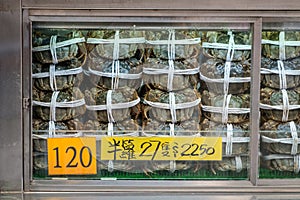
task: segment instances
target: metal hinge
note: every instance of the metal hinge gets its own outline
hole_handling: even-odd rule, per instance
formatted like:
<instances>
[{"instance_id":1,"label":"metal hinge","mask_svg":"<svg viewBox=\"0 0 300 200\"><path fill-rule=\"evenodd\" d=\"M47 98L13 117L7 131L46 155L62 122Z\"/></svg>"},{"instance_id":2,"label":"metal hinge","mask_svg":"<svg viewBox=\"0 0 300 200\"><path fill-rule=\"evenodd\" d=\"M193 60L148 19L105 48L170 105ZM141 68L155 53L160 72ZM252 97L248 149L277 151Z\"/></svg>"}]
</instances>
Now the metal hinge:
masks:
<instances>
[{"instance_id":1,"label":"metal hinge","mask_svg":"<svg viewBox=\"0 0 300 200\"><path fill-rule=\"evenodd\" d=\"M28 109L30 105L30 99L28 98L23 98L23 109Z\"/></svg>"}]
</instances>

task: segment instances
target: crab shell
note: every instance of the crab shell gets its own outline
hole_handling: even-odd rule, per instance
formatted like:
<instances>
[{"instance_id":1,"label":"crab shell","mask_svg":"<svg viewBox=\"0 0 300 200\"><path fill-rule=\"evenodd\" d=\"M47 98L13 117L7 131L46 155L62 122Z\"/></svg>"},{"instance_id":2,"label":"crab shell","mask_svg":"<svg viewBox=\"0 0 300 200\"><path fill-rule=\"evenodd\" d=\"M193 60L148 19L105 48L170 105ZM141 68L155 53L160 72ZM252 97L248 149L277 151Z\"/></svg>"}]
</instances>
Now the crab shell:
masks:
<instances>
[{"instance_id":1,"label":"crab shell","mask_svg":"<svg viewBox=\"0 0 300 200\"><path fill-rule=\"evenodd\" d=\"M297 163L294 163L294 158L277 158L279 159L274 158L276 159L267 160L263 160L262 165L262 167L272 170L278 171L289 172L295 172L295 164L298 165Z\"/></svg>"},{"instance_id":2,"label":"crab shell","mask_svg":"<svg viewBox=\"0 0 300 200\"><path fill-rule=\"evenodd\" d=\"M142 43L119 43L119 57L116 59L125 59L133 57L137 54L139 55L144 53L144 44ZM114 47L114 43L104 44L97 44L93 49L91 52L95 55L105 58L110 59L114 59L113 57ZM119 32L120 39L140 38L145 36L143 31L130 30L123 30ZM111 34L103 34L105 35L95 33L90 35L94 35L94 39L95 38L104 39L114 39L115 35L115 33ZM104 37L109 36L106 38Z\"/></svg>"},{"instance_id":3,"label":"crab shell","mask_svg":"<svg viewBox=\"0 0 300 200\"><path fill-rule=\"evenodd\" d=\"M170 133L170 124L168 123L163 123L159 121L157 121L153 119L149 119L143 122L143 133L144 133L148 136L152 135L155 136L163 135L168 136ZM200 128L199 123L194 120L188 120L175 124L174 125L174 134L177 136L187 136L194 135L198 133L199 133Z\"/></svg>"},{"instance_id":4,"label":"crab shell","mask_svg":"<svg viewBox=\"0 0 300 200\"><path fill-rule=\"evenodd\" d=\"M102 57L96 56L94 52L90 52L88 60L86 66L93 70L106 73L112 73L112 70L113 60L104 58ZM141 63L142 63L141 58L139 58L131 57L131 58L123 60L119 60L120 70L119 68L119 73L126 74L138 74L142 72L142 67ZM94 86L97 86L104 87L108 89L112 89L112 77L99 76L91 73L89 74L90 80ZM142 80L142 78L134 79L129 79L117 77L114 77L119 79L118 88L121 87L128 86L128 87L137 89L141 86Z\"/></svg>"},{"instance_id":5,"label":"crab shell","mask_svg":"<svg viewBox=\"0 0 300 200\"><path fill-rule=\"evenodd\" d=\"M279 56L280 48L279 50L279 45L267 44L263 44L262 47L262 55L263 55L268 58L275 59L280 59ZM300 46L285 46L285 59L289 59L298 57L299 55L300 57ZM262 33L262 39L265 39L273 41L279 41L279 36L280 32L278 31L266 31ZM285 34L285 41L300 41L300 33L297 31L286 31Z\"/></svg>"},{"instance_id":6,"label":"crab shell","mask_svg":"<svg viewBox=\"0 0 300 200\"><path fill-rule=\"evenodd\" d=\"M127 133L136 132L139 130L139 126L136 120L130 119L119 122L115 123L114 123L113 127L114 135L122 135ZM100 131L95 134L105 135L107 134L108 128L108 123L98 122L100 121L94 120L88 120L84 125L84 130L95 130Z\"/></svg>"},{"instance_id":7,"label":"crab shell","mask_svg":"<svg viewBox=\"0 0 300 200\"><path fill-rule=\"evenodd\" d=\"M137 93L135 89L127 87L123 87L112 91L112 104L131 102L139 98ZM107 89L103 88L91 88L90 90L86 90L85 93L86 104L89 105L106 105ZM118 109L112 109L112 114L115 121L116 122L124 121L124 120L133 118L133 120L137 118L140 112L140 104L137 104L136 106ZM96 111L96 119L101 122L108 122L107 110L100 110Z\"/></svg>"},{"instance_id":8,"label":"crab shell","mask_svg":"<svg viewBox=\"0 0 300 200\"><path fill-rule=\"evenodd\" d=\"M205 77L212 79L224 79L225 63L225 61L218 59L208 59L206 62L201 65L200 70L201 74ZM247 61L239 62L231 62L230 71L230 77L242 78L249 77L250 77L250 64L247 59ZM228 93L233 94L239 94L244 93L250 89L250 82L237 82L235 83L229 83L228 92ZM218 93L218 94L223 93L224 89L224 84L226 83L212 82L204 81L207 89L211 92Z\"/></svg>"},{"instance_id":9,"label":"crab shell","mask_svg":"<svg viewBox=\"0 0 300 200\"><path fill-rule=\"evenodd\" d=\"M82 122L81 122L77 119L72 119L74 120L70 120L63 122L55 122L55 132L57 135L64 134L73 134L75 133L71 131L80 130L82 130L83 126ZM43 121L39 119L33 119L33 122L32 127L34 131L34 134L41 135L47 135L49 130L49 122ZM47 152L47 140L45 139L34 139L33 142L33 151L36 152Z\"/></svg>"},{"instance_id":10,"label":"crab shell","mask_svg":"<svg viewBox=\"0 0 300 200\"><path fill-rule=\"evenodd\" d=\"M57 86L57 90L63 90L68 89L74 87L79 87L83 80L83 74L82 72L77 74L67 75L55 76L56 86ZM55 66L55 70L57 71L64 70L68 70L80 67L81 66L83 61L79 60L76 58L59 64ZM45 77L47 78L35 78L33 79L33 83L36 88L40 90L51 91L52 89L50 85L50 77ZM49 65L43 65L39 63L33 63L32 66L33 73L36 73L49 72Z\"/></svg>"},{"instance_id":11,"label":"crab shell","mask_svg":"<svg viewBox=\"0 0 300 200\"><path fill-rule=\"evenodd\" d=\"M289 122L287 122L283 123L271 120L266 121L261 127L261 135L265 136L269 138L277 139L282 138L292 138ZM280 142L276 142L270 143L262 141L262 143L261 148L271 153L291 154L292 144L285 144ZM298 137L299 139L300 135L300 125L299 120L297 123L296 121L296 126ZM300 145L298 145L297 153L300 153Z\"/></svg>"},{"instance_id":12,"label":"crab shell","mask_svg":"<svg viewBox=\"0 0 300 200\"><path fill-rule=\"evenodd\" d=\"M228 44L230 36L225 32L218 32L210 31L208 32L207 32L203 41L211 43L217 43ZM203 53L204 55L212 58L226 60L228 49L207 48L203 48ZM250 45L251 43L251 36L249 33L245 32L238 32L234 33L234 40L235 44L244 45ZM241 61L250 59L251 54L251 50L235 50L233 56L232 61Z\"/></svg>"},{"instance_id":13,"label":"crab shell","mask_svg":"<svg viewBox=\"0 0 300 200\"><path fill-rule=\"evenodd\" d=\"M198 44L175 44L175 60L182 59L195 58L199 55L200 51L200 45ZM152 44L147 46L147 57L166 59L169 59L168 45L166 44ZM151 41L168 40L169 36L169 31L147 31L146 36L147 40ZM184 31L177 31L175 34L175 40L190 39L197 37L197 33L192 33L188 34L188 32Z\"/></svg>"},{"instance_id":14,"label":"crab shell","mask_svg":"<svg viewBox=\"0 0 300 200\"><path fill-rule=\"evenodd\" d=\"M223 124L219 123L216 123L205 118L201 124L201 135L207 137L227 137L227 126ZM233 138L236 137L249 137L249 124L250 123L246 122L245 123L237 124L233 124ZM232 146L232 155L238 155L248 153L249 145L249 144L245 142L246 143L233 143ZM225 149L226 147L226 142L222 144L222 150L224 156L226 151Z\"/></svg>"},{"instance_id":15,"label":"crab shell","mask_svg":"<svg viewBox=\"0 0 300 200\"><path fill-rule=\"evenodd\" d=\"M80 105L82 106L74 107L56 107L55 110L55 115L56 121L64 121L72 119L82 115L85 113L86 109L85 105ZM82 99L84 98L84 96L78 87L74 87L72 88L64 91L60 91L58 95L57 102L67 102ZM50 107L44 106L34 106L33 109L34 115L37 116L43 120L47 121L51 120L50 117ZM34 90L33 93L33 99L37 101L50 103L51 101L52 92L50 92Z\"/></svg>"},{"instance_id":16,"label":"crab shell","mask_svg":"<svg viewBox=\"0 0 300 200\"><path fill-rule=\"evenodd\" d=\"M172 84L172 90L174 91L181 90L187 88L196 88L196 86L199 81L199 79L198 74L191 75L179 74L174 74ZM166 91L168 90L167 85L168 87L168 74L160 74L152 75L144 73L143 76L143 81L145 84L149 84L155 88ZM174 62L174 69L176 70L193 69L198 68L198 60L195 58L191 58L187 59L175 61ZM144 68L165 69L169 68L168 64L168 60L163 60L159 58L148 58L143 65Z\"/></svg>"},{"instance_id":17,"label":"crab shell","mask_svg":"<svg viewBox=\"0 0 300 200\"><path fill-rule=\"evenodd\" d=\"M81 42L83 43L78 43L56 48L56 53L58 62L61 62L70 60L75 58L79 58L83 57L87 53L85 43ZM51 33L43 33L35 32L33 35L37 42L34 42L33 45L34 47L45 45L49 45L50 41L50 37L53 35L58 35L57 40L57 42L61 42L66 41L70 39L83 37L81 32L79 31L74 31L69 33L65 33L62 29L60 34L60 30L59 29L58 31ZM33 52L34 57L38 62L45 63L49 63L47 64L53 63L52 56L49 48L48 50Z\"/></svg>"},{"instance_id":18,"label":"crab shell","mask_svg":"<svg viewBox=\"0 0 300 200\"><path fill-rule=\"evenodd\" d=\"M274 106L277 105L283 105L282 101L282 96L283 96L281 91L269 88L265 87L267 88L262 88L260 94L260 99L261 103ZM268 110L266 109L262 109L262 118L265 119L270 119L281 122L282 120L283 111L281 110L272 109ZM289 101L289 105L299 105L300 103L300 88L294 88L294 90L287 90L287 93ZM288 119L287 121L291 121L296 120L299 118L299 109L294 109L296 110L289 110Z\"/></svg>"},{"instance_id":19,"label":"crab shell","mask_svg":"<svg viewBox=\"0 0 300 200\"><path fill-rule=\"evenodd\" d=\"M171 111L168 109L156 108L158 107L145 106L144 109L143 113L145 117L145 118L154 119L165 123L172 122ZM191 120L193 119L199 122L200 121L201 113L200 104L198 105L187 108L180 109L176 109L176 116L177 122L182 122L187 120ZM195 90L188 88L186 88L186 89L178 91L174 93L175 99L175 103L177 104L195 101L196 100L200 98L200 94ZM145 94L145 99L152 102L166 103L167 105L169 102L169 93L167 92L156 89L151 89L153 90L148 91L146 95Z\"/></svg>"},{"instance_id":20,"label":"crab shell","mask_svg":"<svg viewBox=\"0 0 300 200\"><path fill-rule=\"evenodd\" d=\"M210 163L211 165L211 169L214 174L216 174L216 171L232 171L237 173L241 172L238 170L243 170L248 168L249 164L249 161L247 156L241 156L242 165L241 169L237 169L236 164L236 160L235 156L230 156L228 157L224 157L223 156L222 161L214 161Z\"/></svg>"},{"instance_id":21,"label":"crab shell","mask_svg":"<svg viewBox=\"0 0 300 200\"><path fill-rule=\"evenodd\" d=\"M152 161L149 167L151 172L160 171L169 171L173 172L176 170L178 171L194 169L192 170L194 171L196 167L194 162L188 161ZM197 170L198 170L202 167L199 166L201 165L197 166ZM171 162L175 162L174 164ZM173 167L170 166L174 165L173 166Z\"/></svg>"},{"instance_id":22,"label":"crab shell","mask_svg":"<svg viewBox=\"0 0 300 200\"><path fill-rule=\"evenodd\" d=\"M280 75L278 74L262 74L262 84L266 87L268 87L276 89L280 89ZM283 61L284 69L287 70L300 70L300 58L293 58L295 59L287 60ZM300 86L300 76L298 75L286 75L286 79L287 89L296 87ZM278 70L278 65L276 60L274 60L267 58L262 58L262 68L264 68L274 70Z\"/></svg>"},{"instance_id":23,"label":"crab shell","mask_svg":"<svg viewBox=\"0 0 300 200\"><path fill-rule=\"evenodd\" d=\"M45 154L36 154L38 155L33 155L33 169L36 170L44 170L48 169L48 162L47 155Z\"/></svg>"},{"instance_id":24,"label":"crab shell","mask_svg":"<svg viewBox=\"0 0 300 200\"><path fill-rule=\"evenodd\" d=\"M206 90L205 89L202 93L202 97L201 102L202 100L202 105L209 106L219 107L222 108L224 99L224 95L215 94ZM249 108L250 106L250 95L248 94L237 94L231 96L229 104L229 108ZM249 115L248 113L244 114L228 114L228 119L227 123L233 123L231 124L242 123L247 122L249 119ZM210 120L218 123L222 123L222 113L217 113L205 111L203 114L206 118Z\"/></svg>"}]
</instances>

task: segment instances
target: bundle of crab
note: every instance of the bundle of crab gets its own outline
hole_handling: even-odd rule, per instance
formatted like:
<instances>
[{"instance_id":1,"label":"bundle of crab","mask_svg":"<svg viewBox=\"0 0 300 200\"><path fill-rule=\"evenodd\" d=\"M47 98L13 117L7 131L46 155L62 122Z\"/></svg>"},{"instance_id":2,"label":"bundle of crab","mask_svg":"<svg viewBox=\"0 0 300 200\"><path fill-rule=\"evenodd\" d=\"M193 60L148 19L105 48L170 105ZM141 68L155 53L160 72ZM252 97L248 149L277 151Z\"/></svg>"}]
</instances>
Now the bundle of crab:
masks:
<instances>
[{"instance_id":1,"label":"bundle of crab","mask_svg":"<svg viewBox=\"0 0 300 200\"><path fill-rule=\"evenodd\" d=\"M169 92L156 89L150 89L146 94L143 101L144 105L143 110L144 119L142 135L145 136L182 136L199 136L199 125L201 114L199 93L194 89L187 88L174 92ZM168 170L173 173L176 170L182 170L194 168L194 170L200 169L199 163L195 164L191 162L174 161L165 161L149 162L149 168L153 170Z\"/></svg>"},{"instance_id":2,"label":"bundle of crab","mask_svg":"<svg viewBox=\"0 0 300 200\"><path fill-rule=\"evenodd\" d=\"M206 119L213 122L225 124L238 124L242 123L249 122L250 104L250 94L227 94L223 95L219 94L215 94L206 90L202 92L201 106L203 113Z\"/></svg>"},{"instance_id":3,"label":"bundle of crab","mask_svg":"<svg viewBox=\"0 0 300 200\"><path fill-rule=\"evenodd\" d=\"M261 127L261 138L263 146L261 148L262 153L267 165L265 167L269 169L283 171L293 171L297 173L299 172L298 165L297 157L300 152L298 149L299 116L300 104L300 82L300 33L295 31L273 31L269 32L263 32L262 41L262 66L261 71L262 77L261 100L260 106L261 110L263 123Z\"/></svg>"},{"instance_id":4,"label":"bundle of crab","mask_svg":"<svg viewBox=\"0 0 300 200\"><path fill-rule=\"evenodd\" d=\"M33 133L32 137L33 139L33 146L32 144L33 152L33 166L35 170L47 170L48 165L47 164L47 139L50 137L70 137L68 136L76 137L81 136L81 132L78 132L78 130L82 130L83 126L83 124L77 119L73 119L65 121L53 122L55 124L52 124L47 121L46 121L39 119L33 119L32 131ZM55 131L53 130L54 128L55 126Z\"/></svg>"},{"instance_id":5,"label":"bundle of crab","mask_svg":"<svg viewBox=\"0 0 300 200\"><path fill-rule=\"evenodd\" d=\"M139 126L137 120L136 120L140 112L140 99L135 89L125 86L117 89L111 90L104 88L96 87L85 91L86 107L89 112L89 120L84 124L85 134L95 137L100 141L103 136L139 136ZM105 161L98 159L98 170L105 170L111 172L117 170L126 171L126 170L130 171L134 165L133 162L135 161L111 161L113 160Z\"/></svg>"},{"instance_id":6,"label":"bundle of crab","mask_svg":"<svg viewBox=\"0 0 300 200\"><path fill-rule=\"evenodd\" d=\"M299 158L300 150L299 146L300 136L299 132L300 130L299 118L297 121L282 122L271 120L266 121L261 128L261 140L262 146L261 144L262 159L264 159L264 163L263 167L273 170L280 171L288 171L293 172L297 174L299 173Z\"/></svg>"},{"instance_id":7,"label":"bundle of crab","mask_svg":"<svg viewBox=\"0 0 300 200\"><path fill-rule=\"evenodd\" d=\"M171 136L169 137L178 136L185 136L200 137L200 131L199 122L193 119L185 121L178 123L171 123L158 121L154 119L149 119L144 121L143 125L142 136L153 137L164 137ZM147 164L147 173L153 172L161 170L165 170L172 173L176 171L185 170L189 169L195 171L199 170L204 166L203 162L181 161L169 160L171 161L149 161ZM164 147L167 149L170 147Z\"/></svg>"},{"instance_id":8,"label":"bundle of crab","mask_svg":"<svg viewBox=\"0 0 300 200\"><path fill-rule=\"evenodd\" d=\"M87 45L91 50L89 54L86 66L86 73L90 78L91 82L96 86L104 87L108 89L115 89L126 86L137 89L141 86L142 78L142 64L144 53L144 46L145 40L143 31L131 30L99 30L88 33Z\"/></svg>"},{"instance_id":9,"label":"bundle of crab","mask_svg":"<svg viewBox=\"0 0 300 200\"><path fill-rule=\"evenodd\" d=\"M146 45L146 59L143 65L143 82L153 88L160 89L166 91L175 91L187 88L195 88L198 82L199 64L199 56L200 38L196 37L196 32L190 31L161 30L159 31L150 31L146 33L147 38Z\"/></svg>"},{"instance_id":10,"label":"bundle of crab","mask_svg":"<svg viewBox=\"0 0 300 200\"><path fill-rule=\"evenodd\" d=\"M264 155L262 158L262 165L264 168L276 171L287 172L293 172L294 174L298 174L300 170L300 155L298 154L293 155L283 154L271 154L269 155Z\"/></svg>"},{"instance_id":11,"label":"bundle of crab","mask_svg":"<svg viewBox=\"0 0 300 200\"><path fill-rule=\"evenodd\" d=\"M247 170L249 167L249 156L246 154L242 155L234 155L230 156L224 155L223 154L222 161L215 162L215 161L209 163L210 167L210 170L215 174L217 174L219 172L228 172L230 171L235 173L239 173L243 170Z\"/></svg>"},{"instance_id":12,"label":"bundle of crab","mask_svg":"<svg viewBox=\"0 0 300 200\"><path fill-rule=\"evenodd\" d=\"M84 129L86 137L87 136L91 136L96 138L100 146L101 144L101 138L105 136L139 136L139 127L137 123L134 119L128 119L118 122L110 122L112 123L101 122L97 120L88 120L84 125ZM98 155L97 160L97 164L98 170L105 170L109 172L118 171L120 171L133 172L133 168L135 165L135 161L113 161L111 160L107 161L101 160L100 155Z\"/></svg>"},{"instance_id":13,"label":"bundle of crab","mask_svg":"<svg viewBox=\"0 0 300 200\"><path fill-rule=\"evenodd\" d=\"M200 96L196 89L187 88L185 89L174 92L168 92L157 89L150 89L146 94L143 100L144 106L143 114L145 119L150 119L162 122L163 123L180 123L189 120L194 120L199 123L201 115L200 102Z\"/></svg>"},{"instance_id":14,"label":"bundle of crab","mask_svg":"<svg viewBox=\"0 0 300 200\"><path fill-rule=\"evenodd\" d=\"M85 91L86 107L90 112L91 119L97 120L100 122L110 123L119 122L130 119L137 119L140 111L140 104L139 106L140 99L135 89L126 86L115 90L108 90L104 88L95 87Z\"/></svg>"},{"instance_id":15,"label":"bundle of crab","mask_svg":"<svg viewBox=\"0 0 300 200\"><path fill-rule=\"evenodd\" d=\"M249 152L249 143L250 139L249 134L249 123L247 122L242 123L238 124L231 124L227 123L227 124L218 123L211 121L205 118L201 124L201 135L207 137L222 137L222 154L223 158L222 161L214 161L209 164L213 173L216 173L216 171L232 171L239 172L247 166L247 160L245 156L247 156Z\"/></svg>"},{"instance_id":16,"label":"bundle of crab","mask_svg":"<svg viewBox=\"0 0 300 200\"><path fill-rule=\"evenodd\" d=\"M217 171L230 171L239 172L247 166L247 160L249 137L248 130L250 107L250 97L249 92L250 88L251 56L251 35L249 32L215 31L207 31L203 36L203 41L202 45L203 53L203 62L200 66L200 77L202 85L200 89L202 98L201 105L202 111L205 118L201 123L201 132L206 136L222 137L223 144L223 156L222 161L208 162L214 174Z\"/></svg>"},{"instance_id":17,"label":"bundle of crab","mask_svg":"<svg viewBox=\"0 0 300 200\"><path fill-rule=\"evenodd\" d=\"M82 67L85 63L86 59L86 54L85 39L80 31L73 31L62 29L35 29L33 33L33 46L32 50L33 60L32 67L33 89L33 122L32 126L33 132L33 150L35 154L45 154L47 149L45 141L48 137L74 135L79 134L74 130L81 130L82 124L76 119L85 113L85 104L84 97L79 88L83 79L83 71ZM37 155L37 162L35 168L41 168L46 164L39 161L43 160L42 155Z\"/></svg>"},{"instance_id":18,"label":"bundle of crab","mask_svg":"<svg viewBox=\"0 0 300 200\"><path fill-rule=\"evenodd\" d=\"M84 114L86 109L85 104L84 97L79 88L76 87L61 91L41 91L33 89L33 102L32 100L33 108L33 149L34 153L39 154L38 159L43 159L41 154L46 154L47 149L46 146L46 139L49 137L73 137L78 136L82 133L80 131L83 125L76 119ZM34 160L34 165L48 166L44 163L37 164ZM35 167L35 169L44 169L39 167Z\"/></svg>"},{"instance_id":19,"label":"bundle of crab","mask_svg":"<svg viewBox=\"0 0 300 200\"><path fill-rule=\"evenodd\" d=\"M222 94L239 94L244 93L249 91L250 85L250 71L251 67L250 63L251 49L251 35L247 32L239 32L233 33L229 30L227 33L219 31L221 32L207 32L204 38L204 42L202 43L203 53L205 57L204 62L200 67L200 78L204 84L203 88L207 88L211 92Z\"/></svg>"}]
</instances>

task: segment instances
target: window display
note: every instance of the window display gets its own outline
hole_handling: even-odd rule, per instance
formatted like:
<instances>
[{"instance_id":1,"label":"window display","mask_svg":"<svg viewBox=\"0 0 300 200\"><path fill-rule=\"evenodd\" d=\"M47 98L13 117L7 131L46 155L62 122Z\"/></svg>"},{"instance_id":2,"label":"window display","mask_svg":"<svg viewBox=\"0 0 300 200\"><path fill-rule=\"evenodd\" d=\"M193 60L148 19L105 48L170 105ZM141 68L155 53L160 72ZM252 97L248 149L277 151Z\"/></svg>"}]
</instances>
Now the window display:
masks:
<instances>
[{"instance_id":1,"label":"window display","mask_svg":"<svg viewBox=\"0 0 300 200\"><path fill-rule=\"evenodd\" d=\"M128 179L247 179L249 166L249 120L251 95L250 87L252 35L250 29L242 30L203 30L195 28L158 27L152 28L141 28L137 26L125 28L107 27L92 29L42 28L33 26L32 37L32 162L33 179L46 179L58 177L66 177L72 179L100 179L105 178ZM48 168L78 167L89 168L95 160L97 169L92 172L63 172L53 173ZM84 143L73 146L72 140L67 140L61 145L52 138L93 138L89 146ZM61 160L70 161L63 165Z\"/></svg>"}]
</instances>

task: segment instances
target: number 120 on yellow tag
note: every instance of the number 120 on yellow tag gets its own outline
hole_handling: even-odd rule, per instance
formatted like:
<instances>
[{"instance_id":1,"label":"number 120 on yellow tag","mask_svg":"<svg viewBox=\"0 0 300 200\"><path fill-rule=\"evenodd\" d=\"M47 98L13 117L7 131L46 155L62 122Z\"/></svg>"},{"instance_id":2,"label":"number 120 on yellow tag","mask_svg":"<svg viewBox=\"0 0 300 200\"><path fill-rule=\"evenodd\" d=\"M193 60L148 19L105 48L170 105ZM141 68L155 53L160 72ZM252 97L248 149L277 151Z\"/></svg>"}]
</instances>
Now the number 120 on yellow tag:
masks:
<instances>
[{"instance_id":1,"label":"number 120 on yellow tag","mask_svg":"<svg viewBox=\"0 0 300 200\"><path fill-rule=\"evenodd\" d=\"M82 137L80 138L50 138L47 140L48 150L48 175L71 175L92 174L97 174L96 147L96 138Z\"/></svg>"}]
</instances>

